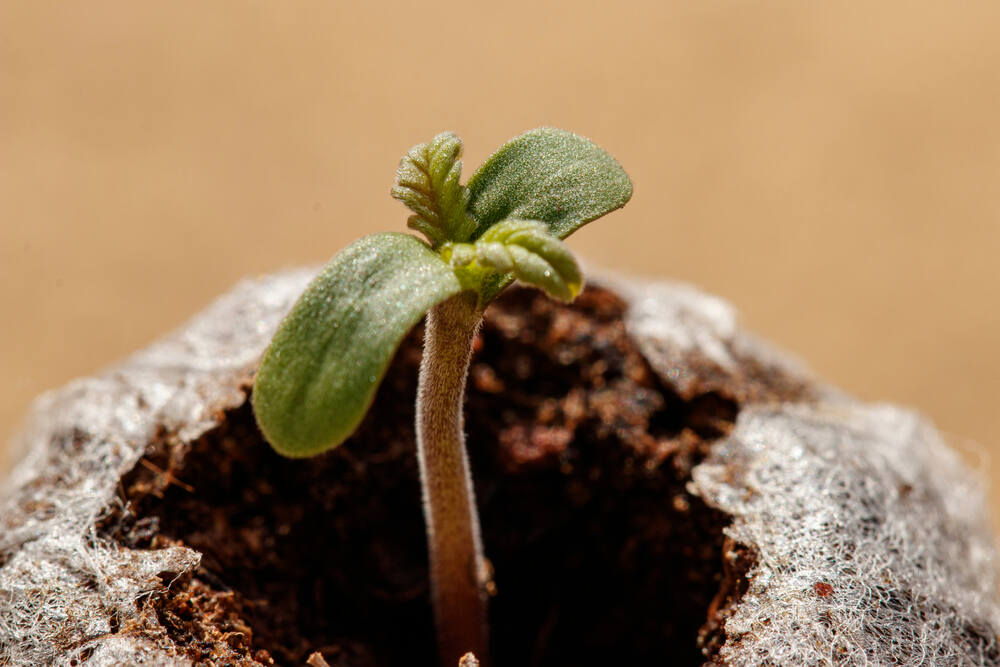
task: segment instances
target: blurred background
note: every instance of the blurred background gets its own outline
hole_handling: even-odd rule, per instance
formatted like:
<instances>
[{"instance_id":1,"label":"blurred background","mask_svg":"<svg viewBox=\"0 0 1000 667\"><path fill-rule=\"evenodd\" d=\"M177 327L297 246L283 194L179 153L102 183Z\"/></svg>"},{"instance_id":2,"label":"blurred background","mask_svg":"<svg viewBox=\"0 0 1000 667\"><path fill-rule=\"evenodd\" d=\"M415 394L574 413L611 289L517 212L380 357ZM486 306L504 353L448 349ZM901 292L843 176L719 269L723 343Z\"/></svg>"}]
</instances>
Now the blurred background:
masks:
<instances>
[{"instance_id":1,"label":"blurred background","mask_svg":"<svg viewBox=\"0 0 1000 667\"><path fill-rule=\"evenodd\" d=\"M387 195L398 159L409 147L449 128L465 138L467 175L500 143L531 126L556 125L589 136L618 158L635 181L635 197L625 209L575 234L570 245L593 264L641 275L692 282L733 302L746 325L802 359L822 377L864 398L912 405L926 414L1000 486L1000 467L987 461L1000 447L1000 268L1000 3L816 3L716 1L539 3L267 2L258 0L140 3L123 0L58 3L0 2L0 348L0 443L8 440L35 394L101 368L176 327L241 277L324 260L360 234L403 227L407 212Z\"/></svg>"}]
</instances>

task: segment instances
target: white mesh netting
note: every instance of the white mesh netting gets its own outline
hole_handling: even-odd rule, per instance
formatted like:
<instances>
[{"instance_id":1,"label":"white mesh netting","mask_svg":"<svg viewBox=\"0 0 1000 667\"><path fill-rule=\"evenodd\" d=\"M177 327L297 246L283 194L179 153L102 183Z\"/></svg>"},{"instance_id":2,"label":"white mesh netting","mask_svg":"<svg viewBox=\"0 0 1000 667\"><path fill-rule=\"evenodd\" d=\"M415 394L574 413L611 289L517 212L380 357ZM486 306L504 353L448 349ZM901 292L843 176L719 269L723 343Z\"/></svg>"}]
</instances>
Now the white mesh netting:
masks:
<instances>
[{"instance_id":1,"label":"white mesh netting","mask_svg":"<svg viewBox=\"0 0 1000 667\"><path fill-rule=\"evenodd\" d=\"M218 423L220 411L241 404L246 397L242 389L276 325L315 272L308 270L242 283L178 331L98 376L77 380L38 399L17 444L28 456L3 483L0 501L0 665L64 664L90 656L86 664L106 665L153 664L181 664L164 645L150 646L140 636L122 637L111 633L113 622L120 626L137 619L139 598L164 587L164 575L179 574L196 566L201 556L190 549L173 548L156 551L129 550L99 539L94 526L114 501L120 477L134 466L161 432L187 443Z\"/></svg>"},{"instance_id":2,"label":"white mesh netting","mask_svg":"<svg viewBox=\"0 0 1000 667\"><path fill-rule=\"evenodd\" d=\"M757 562L748 575L749 589L724 626L729 638L720 655L731 665L991 665L1000 662L996 633L998 627L996 555L979 482L930 426L913 413L886 405L865 406L848 403L750 408L741 413L734 433L693 474L692 488L712 505L735 517L727 535L752 549Z\"/></svg>"}]
</instances>

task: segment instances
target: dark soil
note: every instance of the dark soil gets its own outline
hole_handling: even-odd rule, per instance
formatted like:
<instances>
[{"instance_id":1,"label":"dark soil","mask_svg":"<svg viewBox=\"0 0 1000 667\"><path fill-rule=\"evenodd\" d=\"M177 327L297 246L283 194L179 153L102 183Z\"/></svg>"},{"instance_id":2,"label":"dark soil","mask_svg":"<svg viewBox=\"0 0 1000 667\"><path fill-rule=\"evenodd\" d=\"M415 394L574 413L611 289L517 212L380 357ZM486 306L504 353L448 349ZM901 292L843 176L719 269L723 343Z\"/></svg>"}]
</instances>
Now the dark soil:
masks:
<instances>
[{"instance_id":1,"label":"dark soil","mask_svg":"<svg viewBox=\"0 0 1000 667\"><path fill-rule=\"evenodd\" d=\"M686 492L691 470L733 423L739 406L715 391L684 400L658 380L623 329L623 303L610 292L590 288L572 305L558 304L532 291L512 289L490 309L473 359L465 418L487 556L495 567L497 591L490 608L494 666L647 664L698 665L707 661L698 641L715 651L723 640L719 620L740 590L752 555L722 546L726 517ZM208 664L303 664L312 651L320 651L332 666L436 666L412 421L421 332L418 328L402 346L362 427L348 442L331 453L308 460L288 460L274 454L258 433L248 404L225 415L224 423L187 447L166 438L122 480L123 509L102 522L103 534L128 547L146 548L182 543L204 554L200 569L171 583L169 591L145 600L142 615L156 618L190 659Z\"/></svg>"}]
</instances>

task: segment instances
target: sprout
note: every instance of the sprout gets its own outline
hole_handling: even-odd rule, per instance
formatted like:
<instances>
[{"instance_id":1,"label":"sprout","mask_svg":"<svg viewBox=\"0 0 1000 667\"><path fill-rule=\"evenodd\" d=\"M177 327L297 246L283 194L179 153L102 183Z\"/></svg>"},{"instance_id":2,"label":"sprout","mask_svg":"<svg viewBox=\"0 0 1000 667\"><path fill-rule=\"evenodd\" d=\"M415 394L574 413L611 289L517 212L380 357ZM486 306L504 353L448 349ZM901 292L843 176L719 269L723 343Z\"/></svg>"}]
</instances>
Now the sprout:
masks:
<instances>
[{"instance_id":1,"label":"sprout","mask_svg":"<svg viewBox=\"0 0 1000 667\"><path fill-rule=\"evenodd\" d=\"M289 457L309 457L338 446L353 433L365 415L400 342L421 318L427 317L416 409L417 446L428 538L431 586L441 664L452 665L469 650L482 658L489 654L486 615L489 572L483 553L464 439L463 402L472 346L486 306L514 279L541 289L559 300L572 301L584 284L578 263L562 240L584 224L623 206L633 194L631 182L617 161L589 140L561 129L539 128L515 137L492 155L465 185L460 184L462 141L450 132L414 147L402 158L391 194L413 211L407 225L425 236L428 242L404 233L380 233L361 238L337 254L311 283L279 327L259 366L253 390L253 408L261 431L275 450Z\"/></svg>"}]
</instances>

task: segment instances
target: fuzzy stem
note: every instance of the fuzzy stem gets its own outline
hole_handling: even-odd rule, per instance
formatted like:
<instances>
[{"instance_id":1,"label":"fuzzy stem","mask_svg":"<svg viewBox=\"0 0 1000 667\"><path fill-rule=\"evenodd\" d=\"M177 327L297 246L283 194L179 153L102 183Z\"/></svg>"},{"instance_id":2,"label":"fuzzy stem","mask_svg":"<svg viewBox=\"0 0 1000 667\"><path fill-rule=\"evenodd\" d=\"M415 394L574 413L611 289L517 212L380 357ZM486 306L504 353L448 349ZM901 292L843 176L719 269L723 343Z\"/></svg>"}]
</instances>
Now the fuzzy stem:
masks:
<instances>
[{"instance_id":1,"label":"fuzzy stem","mask_svg":"<svg viewBox=\"0 0 1000 667\"><path fill-rule=\"evenodd\" d=\"M443 302L428 312L416 407L417 444L428 539L432 600L437 630L439 656L442 666L453 667L466 652L472 651L483 661L488 659L488 649L486 577L478 518L465 444L463 411L466 380L473 342L482 318L475 295L465 292Z\"/></svg>"}]
</instances>

